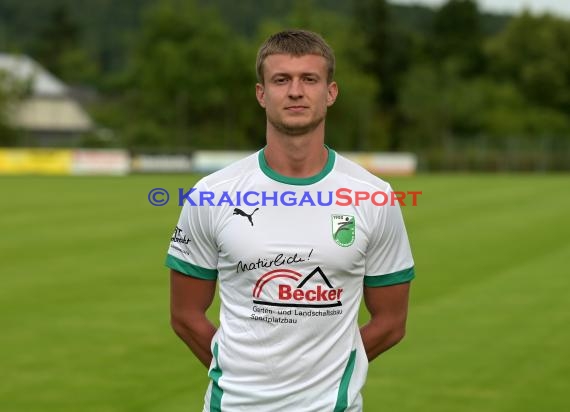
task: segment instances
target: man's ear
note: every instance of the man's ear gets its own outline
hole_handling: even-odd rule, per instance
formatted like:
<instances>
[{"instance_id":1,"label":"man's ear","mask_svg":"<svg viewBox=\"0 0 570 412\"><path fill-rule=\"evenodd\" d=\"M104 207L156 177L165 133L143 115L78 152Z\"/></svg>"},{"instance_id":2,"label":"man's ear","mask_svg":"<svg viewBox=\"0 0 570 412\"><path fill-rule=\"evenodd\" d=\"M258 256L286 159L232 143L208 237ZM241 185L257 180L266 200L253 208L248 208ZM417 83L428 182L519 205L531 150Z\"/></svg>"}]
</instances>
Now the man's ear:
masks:
<instances>
[{"instance_id":1,"label":"man's ear","mask_svg":"<svg viewBox=\"0 0 570 412\"><path fill-rule=\"evenodd\" d=\"M332 106L335 102L337 98L338 94L338 87L337 83L333 81L328 86L327 105L328 107Z\"/></svg>"},{"instance_id":2,"label":"man's ear","mask_svg":"<svg viewBox=\"0 0 570 412\"><path fill-rule=\"evenodd\" d=\"M336 100L336 98L338 95L338 85L334 82L330 82L328 86L327 102L327 106L329 107L333 105Z\"/></svg>"},{"instance_id":3,"label":"man's ear","mask_svg":"<svg viewBox=\"0 0 570 412\"><path fill-rule=\"evenodd\" d=\"M256 85L256 96L257 100L261 107L265 108L265 103L264 98L265 94L264 87L262 84L258 83Z\"/></svg>"}]
</instances>

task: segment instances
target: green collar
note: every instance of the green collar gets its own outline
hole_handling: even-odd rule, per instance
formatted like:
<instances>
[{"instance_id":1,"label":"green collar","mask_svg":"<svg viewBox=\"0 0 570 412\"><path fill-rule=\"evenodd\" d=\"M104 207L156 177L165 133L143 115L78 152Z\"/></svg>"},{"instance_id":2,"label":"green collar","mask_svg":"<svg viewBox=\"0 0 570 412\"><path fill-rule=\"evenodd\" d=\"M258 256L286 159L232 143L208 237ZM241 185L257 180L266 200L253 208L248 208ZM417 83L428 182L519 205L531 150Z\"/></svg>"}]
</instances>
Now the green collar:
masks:
<instances>
[{"instance_id":1,"label":"green collar","mask_svg":"<svg viewBox=\"0 0 570 412\"><path fill-rule=\"evenodd\" d=\"M283 183L293 185L310 185L316 183L324 178L333 168L336 155L334 150L325 145L328 152L328 156L327 161L323 169L316 175L304 178L289 177L281 175L270 168L267 163L264 154L265 148L259 151L258 159L260 167L264 174L273 180Z\"/></svg>"}]
</instances>

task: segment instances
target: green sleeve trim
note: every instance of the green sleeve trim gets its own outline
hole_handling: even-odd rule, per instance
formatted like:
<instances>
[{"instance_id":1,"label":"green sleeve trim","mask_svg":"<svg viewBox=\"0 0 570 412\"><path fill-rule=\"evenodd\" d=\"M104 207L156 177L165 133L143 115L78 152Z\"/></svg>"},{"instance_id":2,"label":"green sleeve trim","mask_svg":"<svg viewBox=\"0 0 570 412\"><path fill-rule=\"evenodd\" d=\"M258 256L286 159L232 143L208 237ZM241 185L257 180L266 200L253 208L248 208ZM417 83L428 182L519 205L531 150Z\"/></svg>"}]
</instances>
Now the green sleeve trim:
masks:
<instances>
[{"instance_id":1,"label":"green sleeve trim","mask_svg":"<svg viewBox=\"0 0 570 412\"><path fill-rule=\"evenodd\" d=\"M177 271L186 275L201 279L208 280L217 280L218 271L215 269L209 269L194 265L184 261L171 255L167 255L166 266Z\"/></svg>"},{"instance_id":2,"label":"green sleeve trim","mask_svg":"<svg viewBox=\"0 0 570 412\"><path fill-rule=\"evenodd\" d=\"M415 271L413 265L412 267L396 272L384 275L372 276L364 276L364 285L368 287L376 287L389 286L409 282L415 278Z\"/></svg>"}]
</instances>

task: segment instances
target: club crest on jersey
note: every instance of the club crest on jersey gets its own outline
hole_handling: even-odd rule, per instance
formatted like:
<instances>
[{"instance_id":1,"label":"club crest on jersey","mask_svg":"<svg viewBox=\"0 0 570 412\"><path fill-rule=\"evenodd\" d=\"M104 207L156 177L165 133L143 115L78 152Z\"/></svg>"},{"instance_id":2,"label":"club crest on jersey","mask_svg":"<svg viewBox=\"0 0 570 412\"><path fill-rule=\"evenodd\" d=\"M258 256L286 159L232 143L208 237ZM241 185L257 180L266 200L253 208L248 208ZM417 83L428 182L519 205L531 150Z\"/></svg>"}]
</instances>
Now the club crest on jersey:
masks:
<instances>
[{"instance_id":1,"label":"club crest on jersey","mask_svg":"<svg viewBox=\"0 0 570 412\"><path fill-rule=\"evenodd\" d=\"M347 247L351 246L354 242L355 238L355 220L354 216L350 215L336 214L331 215L332 232L332 236L334 240L338 245L343 247Z\"/></svg>"}]
</instances>

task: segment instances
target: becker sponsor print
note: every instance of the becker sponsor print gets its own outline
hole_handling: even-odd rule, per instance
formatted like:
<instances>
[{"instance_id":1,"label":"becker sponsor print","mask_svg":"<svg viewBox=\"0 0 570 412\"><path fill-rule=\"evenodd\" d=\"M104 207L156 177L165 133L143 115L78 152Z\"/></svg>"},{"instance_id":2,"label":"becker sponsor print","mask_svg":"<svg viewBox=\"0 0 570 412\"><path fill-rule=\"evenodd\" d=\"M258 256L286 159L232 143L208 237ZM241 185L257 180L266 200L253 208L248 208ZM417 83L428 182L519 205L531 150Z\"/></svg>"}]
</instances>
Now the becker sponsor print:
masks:
<instances>
[{"instance_id":1,"label":"becker sponsor print","mask_svg":"<svg viewBox=\"0 0 570 412\"><path fill-rule=\"evenodd\" d=\"M297 323L300 317L328 317L342 314L343 288L335 287L330 281L322 269L318 266L306 274L287 268L281 268L269 271L260 276L254 286L252 293L253 311L251 319L264 321L272 323L279 323L292 324Z\"/></svg>"}]
</instances>

